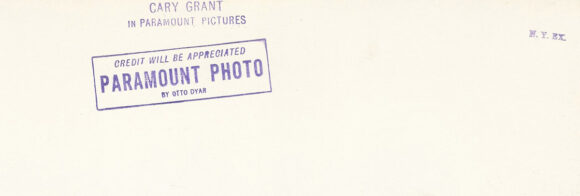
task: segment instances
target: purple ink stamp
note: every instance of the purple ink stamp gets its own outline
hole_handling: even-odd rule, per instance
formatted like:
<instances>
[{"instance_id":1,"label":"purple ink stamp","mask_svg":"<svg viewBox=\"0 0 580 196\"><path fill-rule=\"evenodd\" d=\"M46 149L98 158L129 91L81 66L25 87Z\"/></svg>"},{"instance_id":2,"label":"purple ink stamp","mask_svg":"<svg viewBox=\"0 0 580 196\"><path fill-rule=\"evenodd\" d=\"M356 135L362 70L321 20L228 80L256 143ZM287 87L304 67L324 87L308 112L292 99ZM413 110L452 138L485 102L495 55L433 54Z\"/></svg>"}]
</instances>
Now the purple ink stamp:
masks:
<instances>
[{"instance_id":1,"label":"purple ink stamp","mask_svg":"<svg viewBox=\"0 0 580 196\"><path fill-rule=\"evenodd\" d=\"M272 92L266 41L265 39L253 40L198 46L129 53L110 55L96 56L92 57L92 64L94 80L96 107L98 111L114 109L181 102L238 96Z\"/></svg>"}]
</instances>

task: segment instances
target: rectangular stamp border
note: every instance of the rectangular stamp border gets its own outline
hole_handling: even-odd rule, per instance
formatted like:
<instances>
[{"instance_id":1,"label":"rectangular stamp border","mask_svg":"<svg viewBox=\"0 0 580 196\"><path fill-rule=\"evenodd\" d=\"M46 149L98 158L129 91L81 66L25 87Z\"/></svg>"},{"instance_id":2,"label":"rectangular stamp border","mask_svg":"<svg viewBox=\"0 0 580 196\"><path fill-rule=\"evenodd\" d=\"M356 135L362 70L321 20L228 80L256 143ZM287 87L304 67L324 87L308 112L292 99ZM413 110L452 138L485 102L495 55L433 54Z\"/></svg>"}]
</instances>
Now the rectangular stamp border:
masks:
<instances>
[{"instance_id":1,"label":"rectangular stamp border","mask_svg":"<svg viewBox=\"0 0 580 196\"><path fill-rule=\"evenodd\" d=\"M271 78L270 74L269 59L267 46L267 42L265 38L261 38L259 39L247 40L214 44L195 46L175 48L168 49L154 50L138 52L127 53L107 55L93 56L91 60L93 74L94 94L95 92L96 109L99 111L103 111L108 110L129 108L136 107L147 106L176 103L194 101L213 99L232 97L249 95L265 93L269 93L272 92ZM222 96L192 99L175 101L154 103L123 106L106 108L99 108L98 103L98 97L96 87L96 81L94 67L94 59L97 58L119 56L137 54L157 52L176 50L183 49L197 48L202 47L215 46L231 44L250 42L254 42L257 41L262 41L264 44L268 69L268 79L270 87L269 91L254 92L231 95L226 95Z\"/></svg>"}]
</instances>

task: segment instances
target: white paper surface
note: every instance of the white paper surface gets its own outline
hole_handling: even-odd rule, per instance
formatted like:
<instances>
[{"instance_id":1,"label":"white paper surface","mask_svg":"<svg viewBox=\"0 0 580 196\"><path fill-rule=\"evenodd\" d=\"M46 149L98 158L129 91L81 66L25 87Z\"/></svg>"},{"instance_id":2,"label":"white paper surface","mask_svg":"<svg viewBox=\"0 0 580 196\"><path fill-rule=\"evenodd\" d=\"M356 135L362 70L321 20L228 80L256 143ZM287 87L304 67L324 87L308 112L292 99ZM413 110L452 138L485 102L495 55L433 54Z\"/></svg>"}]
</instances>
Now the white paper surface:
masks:
<instances>
[{"instance_id":1,"label":"white paper surface","mask_svg":"<svg viewBox=\"0 0 580 196\"><path fill-rule=\"evenodd\" d=\"M0 195L87 196L168 195L467 195L580 195L580 44L580 2L571 0L493 1L304 1L222 0L220 10L209 11L188 7L188 1L170 1L166 10L165 2L137 1L28 1L5 1L0 8L2 75L0 79ZM94 79L92 57L253 40L266 39L272 92L241 96L98 111L95 105L99 81ZM128 98L121 96L110 99L112 106L138 104L160 98L142 96ZM171 25L171 18L194 18L191 26ZM151 26L154 19L169 19L168 26ZM242 81L236 89L250 92ZM219 86L208 83L208 87L224 92ZM218 25L217 16L227 18ZM260 90L268 91L270 86L260 86Z\"/></svg>"}]
</instances>

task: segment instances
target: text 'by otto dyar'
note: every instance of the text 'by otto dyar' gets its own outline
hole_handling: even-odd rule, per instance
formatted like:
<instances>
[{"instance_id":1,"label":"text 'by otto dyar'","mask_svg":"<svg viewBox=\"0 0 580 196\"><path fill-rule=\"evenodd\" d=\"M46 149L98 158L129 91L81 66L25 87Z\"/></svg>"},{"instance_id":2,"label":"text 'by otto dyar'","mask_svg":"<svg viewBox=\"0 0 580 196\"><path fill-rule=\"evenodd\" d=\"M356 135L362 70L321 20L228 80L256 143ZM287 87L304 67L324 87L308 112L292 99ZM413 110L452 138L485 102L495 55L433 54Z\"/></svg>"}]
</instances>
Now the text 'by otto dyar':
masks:
<instances>
[{"instance_id":1,"label":"text 'by otto dyar'","mask_svg":"<svg viewBox=\"0 0 580 196\"><path fill-rule=\"evenodd\" d=\"M97 110L103 110L132 105L166 103L234 96L271 92L270 73L265 39L251 40L208 45L149 51L99 56L92 57L95 88L95 92L97 99Z\"/></svg>"}]
</instances>

